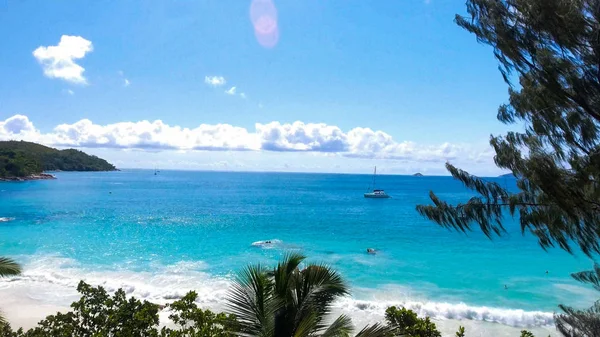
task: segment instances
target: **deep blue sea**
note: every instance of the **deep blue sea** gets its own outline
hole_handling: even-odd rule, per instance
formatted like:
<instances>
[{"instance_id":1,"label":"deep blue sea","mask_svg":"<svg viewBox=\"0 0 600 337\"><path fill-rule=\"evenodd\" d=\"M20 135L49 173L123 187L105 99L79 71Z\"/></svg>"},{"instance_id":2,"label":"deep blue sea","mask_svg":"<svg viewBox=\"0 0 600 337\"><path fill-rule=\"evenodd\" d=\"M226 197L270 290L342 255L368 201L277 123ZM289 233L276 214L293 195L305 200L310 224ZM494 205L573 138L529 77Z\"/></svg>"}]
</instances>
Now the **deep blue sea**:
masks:
<instances>
[{"instance_id":1,"label":"deep blue sea","mask_svg":"<svg viewBox=\"0 0 600 337\"><path fill-rule=\"evenodd\" d=\"M162 171L157 176L151 170L126 170L118 172L94 173L56 173L58 180L0 184L0 255L10 256L25 264L25 273L21 278L0 281L0 287L8 288L26 284L48 285L52 292L37 299L44 301L62 301L58 286L72 291L80 278L113 289L122 287L135 296L159 301L177 298L192 288L200 290L200 301L210 306L222 303L228 282L240 268L249 263L273 263L288 251L302 252L312 261L328 263L338 269L352 286L354 296L339 303L339 308L356 316L370 314L381 315L387 304L402 304L439 319L461 319L490 321L513 326L533 326L550 325L558 304L587 305L593 302L592 291L570 279L570 273L591 268L593 262L581 254L573 256L558 250L543 251L531 235L522 235L517 220L506 218L507 235L490 240L478 232L463 234L446 230L421 217L414 208L418 204L429 203L428 191L434 190L439 197L448 201L465 201L473 194L449 177L378 176L377 184L394 197L386 200L364 199L363 195L372 178L368 175ZM515 182L509 178L495 178L510 189ZM377 255L367 255L366 248L378 249ZM261 245L267 239L273 243Z\"/></svg>"}]
</instances>

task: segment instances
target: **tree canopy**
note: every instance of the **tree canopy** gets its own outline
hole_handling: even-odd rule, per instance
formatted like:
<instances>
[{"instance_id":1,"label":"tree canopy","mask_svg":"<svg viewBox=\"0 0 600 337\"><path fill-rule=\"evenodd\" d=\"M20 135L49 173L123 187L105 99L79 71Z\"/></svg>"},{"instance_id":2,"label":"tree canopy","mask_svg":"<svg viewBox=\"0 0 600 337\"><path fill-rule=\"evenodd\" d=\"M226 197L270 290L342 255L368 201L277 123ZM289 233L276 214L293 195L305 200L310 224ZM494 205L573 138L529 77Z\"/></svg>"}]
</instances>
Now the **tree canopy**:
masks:
<instances>
[{"instance_id":1,"label":"tree canopy","mask_svg":"<svg viewBox=\"0 0 600 337\"><path fill-rule=\"evenodd\" d=\"M517 180L518 193L510 193L497 184L489 183L451 165L447 165L451 174L480 195L463 204L450 205L440 200L432 193L433 206L419 206L417 211L442 225L462 230L470 230L473 223L477 223L486 235L501 234L504 230L501 220L504 207L519 216L522 230L534 233L544 248L555 246L571 251L573 241L587 254L600 253L600 192L598 185L600 174L599 128L600 124L600 0L468 0L467 6L470 17L456 16L456 23L476 36L478 41L492 46L504 77L509 86L509 102L500 106L497 117L503 123L525 125L523 132L510 132L503 136L492 136L490 142L496 153L494 160L498 167L512 171ZM518 75L519 83L513 83L514 75Z\"/></svg>"},{"instance_id":2,"label":"tree canopy","mask_svg":"<svg viewBox=\"0 0 600 337\"><path fill-rule=\"evenodd\" d=\"M33 174L39 173L42 171L42 167L39 161L31 157L20 151L16 151L3 149L0 149L0 178L9 177L24 177Z\"/></svg>"},{"instance_id":3,"label":"tree canopy","mask_svg":"<svg viewBox=\"0 0 600 337\"><path fill-rule=\"evenodd\" d=\"M492 47L502 75L509 87L509 101L498 108L497 118L505 124L518 124L520 131L509 132L503 136L492 136L490 142L495 151L494 162L500 168L511 171L516 178L518 192L511 193L497 183L485 181L449 164L447 168L452 175L478 195L463 203L452 205L440 199L431 191L430 195L433 205L421 205L416 208L424 216L445 227L467 232L478 227L488 236L501 235L505 232L502 219L506 211L519 218L521 231L534 234L543 248L558 247L572 253L577 246L590 257L600 254L600 150L599 143L600 107L600 0L467 0L468 17L457 15L455 20L458 25L476 36L477 40ZM600 304L586 315L599 321ZM577 334L577 336L597 336L588 334Z\"/></svg>"}]
</instances>

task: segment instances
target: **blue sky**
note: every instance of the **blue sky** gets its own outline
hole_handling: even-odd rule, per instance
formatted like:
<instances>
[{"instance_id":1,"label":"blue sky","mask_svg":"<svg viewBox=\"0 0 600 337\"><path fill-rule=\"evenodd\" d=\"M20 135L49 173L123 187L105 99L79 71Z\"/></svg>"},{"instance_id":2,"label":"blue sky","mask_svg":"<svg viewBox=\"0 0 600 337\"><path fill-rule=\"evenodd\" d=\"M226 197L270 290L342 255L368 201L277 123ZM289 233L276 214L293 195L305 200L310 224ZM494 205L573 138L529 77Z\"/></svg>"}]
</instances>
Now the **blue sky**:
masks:
<instances>
[{"instance_id":1,"label":"blue sky","mask_svg":"<svg viewBox=\"0 0 600 337\"><path fill-rule=\"evenodd\" d=\"M0 5L0 76L0 138L25 139L60 147L76 147L103 156L123 167L153 167L199 169L274 170L344 172L362 172L376 164L388 173L408 173L417 170L433 174L444 173L443 164L448 160L480 174L497 174L487 142L490 134L503 133L507 128L495 119L497 107L507 99L507 91L490 48L478 44L473 36L453 24L454 14L465 14L464 2L453 0L351 1L280 0L226 0L189 1L11 1ZM265 46L256 36L255 27L266 23L267 35L278 31L278 43Z\"/></svg>"}]
</instances>

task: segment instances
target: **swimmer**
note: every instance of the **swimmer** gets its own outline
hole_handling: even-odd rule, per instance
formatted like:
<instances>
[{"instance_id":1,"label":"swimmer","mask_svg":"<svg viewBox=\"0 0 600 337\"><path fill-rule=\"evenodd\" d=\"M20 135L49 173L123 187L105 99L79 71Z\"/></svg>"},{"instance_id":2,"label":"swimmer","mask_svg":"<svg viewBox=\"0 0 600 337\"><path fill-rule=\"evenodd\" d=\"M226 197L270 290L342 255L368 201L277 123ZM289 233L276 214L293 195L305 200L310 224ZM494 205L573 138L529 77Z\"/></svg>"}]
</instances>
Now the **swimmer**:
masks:
<instances>
[{"instance_id":1,"label":"swimmer","mask_svg":"<svg viewBox=\"0 0 600 337\"><path fill-rule=\"evenodd\" d=\"M376 250L372 248L367 248L367 253L370 254L376 254Z\"/></svg>"},{"instance_id":2,"label":"swimmer","mask_svg":"<svg viewBox=\"0 0 600 337\"><path fill-rule=\"evenodd\" d=\"M506 291L508 288L508 287L505 283L504 288Z\"/></svg>"}]
</instances>

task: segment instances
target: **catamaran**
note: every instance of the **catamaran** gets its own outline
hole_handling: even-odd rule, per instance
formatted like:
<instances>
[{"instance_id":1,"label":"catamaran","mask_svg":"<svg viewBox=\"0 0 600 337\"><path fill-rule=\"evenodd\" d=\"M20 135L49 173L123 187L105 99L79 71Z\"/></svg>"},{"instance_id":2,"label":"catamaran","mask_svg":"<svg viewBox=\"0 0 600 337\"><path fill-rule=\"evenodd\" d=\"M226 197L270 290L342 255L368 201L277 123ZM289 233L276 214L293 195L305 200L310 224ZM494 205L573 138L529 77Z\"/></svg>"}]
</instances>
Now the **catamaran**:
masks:
<instances>
[{"instance_id":1,"label":"catamaran","mask_svg":"<svg viewBox=\"0 0 600 337\"><path fill-rule=\"evenodd\" d=\"M373 189L372 192L370 192L364 193L364 197L367 198L390 198L390 197L384 190L380 189L375 189L376 171L376 166L374 170L373 181L372 185Z\"/></svg>"}]
</instances>

